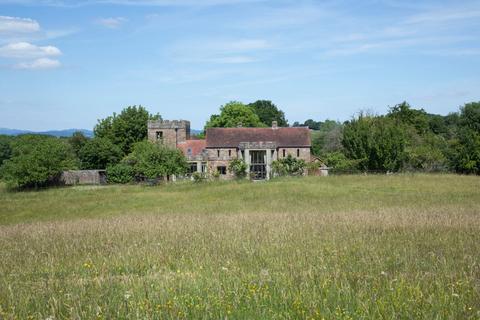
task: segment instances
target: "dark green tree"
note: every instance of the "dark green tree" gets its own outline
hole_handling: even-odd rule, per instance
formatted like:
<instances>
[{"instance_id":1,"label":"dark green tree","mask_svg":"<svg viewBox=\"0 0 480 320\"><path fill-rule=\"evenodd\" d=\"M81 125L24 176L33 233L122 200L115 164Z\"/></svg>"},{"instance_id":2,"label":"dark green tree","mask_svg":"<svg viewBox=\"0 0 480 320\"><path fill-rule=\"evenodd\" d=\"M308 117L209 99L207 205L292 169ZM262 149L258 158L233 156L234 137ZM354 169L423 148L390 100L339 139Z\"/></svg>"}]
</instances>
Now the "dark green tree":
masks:
<instances>
[{"instance_id":1,"label":"dark green tree","mask_svg":"<svg viewBox=\"0 0 480 320\"><path fill-rule=\"evenodd\" d=\"M105 138L98 138L96 137L87 141L80 150L78 156L80 160L82 169L104 169L111 165L118 163L122 159L123 155L122 150L116 145L112 143L109 139Z\"/></svg>"},{"instance_id":2,"label":"dark green tree","mask_svg":"<svg viewBox=\"0 0 480 320\"><path fill-rule=\"evenodd\" d=\"M377 117L360 113L359 117L345 123L342 142L345 154L347 158L358 161L359 170L397 171L402 169L406 155L405 150L407 142L404 128L395 121L386 117Z\"/></svg>"},{"instance_id":3,"label":"dark green tree","mask_svg":"<svg viewBox=\"0 0 480 320\"><path fill-rule=\"evenodd\" d=\"M78 131L76 132L74 132L72 136L68 138L68 140L78 158L80 150L82 148L88 140L88 139L82 132Z\"/></svg>"},{"instance_id":4,"label":"dark green tree","mask_svg":"<svg viewBox=\"0 0 480 320\"><path fill-rule=\"evenodd\" d=\"M153 115L148 112L143 106L130 106L122 110L120 114L114 114L104 119L99 120L94 129L95 137L106 138L119 147L126 156L132 149L133 144L146 139L147 135L147 121L161 119L160 114Z\"/></svg>"},{"instance_id":5,"label":"dark green tree","mask_svg":"<svg viewBox=\"0 0 480 320\"><path fill-rule=\"evenodd\" d=\"M220 114L218 115L215 114L211 116L209 121L207 121L205 128L218 127L236 127L241 124L244 127L265 127L258 116L251 107L247 106L240 102L236 101L232 101L220 107Z\"/></svg>"},{"instance_id":6,"label":"dark green tree","mask_svg":"<svg viewBox=\"0 0 480 320\"><path fill-rule=\"evenodd\" d=\"M51 136L31 135L25 135L16 138L12 145L12 153L11 158L4 163L3 170L3 177L9 187L14 188L36 188L45 186L57 180L63 170L75 169L77 163L71 146L65 141Z\"/></svg>"},{"instance_id":7,"label":"dark green tree","mask_svg":"<svg viewBox=\"0 0 480 320\"><path fill-rule=\"evenodd\" d=\"M271 126L273 121L277 121L277 125L280 127L287 127L289 122L285 119L285 115L283 111L279 110L277 106L268 100L259 100L254 102L247 105L247 106L251 107L258 116L261 122L266 126Z\"/></svg>"}]
</instances>

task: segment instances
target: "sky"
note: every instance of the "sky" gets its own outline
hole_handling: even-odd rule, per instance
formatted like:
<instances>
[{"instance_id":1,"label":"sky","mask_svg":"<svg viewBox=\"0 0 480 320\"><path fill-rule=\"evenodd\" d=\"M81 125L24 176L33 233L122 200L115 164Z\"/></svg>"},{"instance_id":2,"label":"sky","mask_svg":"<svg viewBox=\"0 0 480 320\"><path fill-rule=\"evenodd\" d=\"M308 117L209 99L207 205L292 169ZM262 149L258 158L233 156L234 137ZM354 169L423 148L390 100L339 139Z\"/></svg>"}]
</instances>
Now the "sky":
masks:
<instances>
[{"instance_id":1,"label":"sky","mask_svg":"<svg viewBox=\"0 0 480 320\"><path fill-rule=\"evenodd\" d=\"M164 119L190 119L193 128L201 129L210 115L218 112L220 106L232 100L248 103L261 99L271 100L284 111L290 123L312 119L319 121L329 119L346 121L361 110L382 114L396 104L406 101L416 108L422 108L431 113L446 114L457 111L465 102L480 101L480 1L344 0L333 1L277 0L0 0L0 127L34 130L77 128L92 129L98 120L131 105L143 105L152 113L160 113Z\"/></svg>"}]
</instances>

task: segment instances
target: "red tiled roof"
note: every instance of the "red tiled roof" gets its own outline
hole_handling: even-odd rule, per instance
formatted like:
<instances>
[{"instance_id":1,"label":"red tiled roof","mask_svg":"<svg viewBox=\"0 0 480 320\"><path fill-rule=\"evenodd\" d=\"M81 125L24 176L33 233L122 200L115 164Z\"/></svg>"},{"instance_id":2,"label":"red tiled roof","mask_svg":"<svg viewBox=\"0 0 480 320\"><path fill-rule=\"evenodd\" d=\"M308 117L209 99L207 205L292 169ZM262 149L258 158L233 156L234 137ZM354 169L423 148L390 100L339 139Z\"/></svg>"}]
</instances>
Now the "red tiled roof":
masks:
<instances>
[{"instance_id":1,"label":"red tiled roof","mask_svg":"<svg viewBox=\"0 0 480 320\"><path fill-rule=\"evenodd\" d=\"M192 156L194 157L200 154L201 154L202 150L205 149L206 145L206 141L204 140L186 140L186 142L180 143L176 146L183 152L185 156ZM190 148L191 152L189 153L188 151Z\"/></svg>"},{"instance_id":2,"label":"red tiled roof","mask_svg":"<svg viewBox=\"0 0 480 320\"><path fill-rule=\"evenodd\" d=\"M283 127L278 129L266 128L210 128L206 130L206 147L209 148L234 148L238 147L241 142L275 142L278 147L310 147L311 143L310 130L305 127Z\"/></svg>"}]
</instances>

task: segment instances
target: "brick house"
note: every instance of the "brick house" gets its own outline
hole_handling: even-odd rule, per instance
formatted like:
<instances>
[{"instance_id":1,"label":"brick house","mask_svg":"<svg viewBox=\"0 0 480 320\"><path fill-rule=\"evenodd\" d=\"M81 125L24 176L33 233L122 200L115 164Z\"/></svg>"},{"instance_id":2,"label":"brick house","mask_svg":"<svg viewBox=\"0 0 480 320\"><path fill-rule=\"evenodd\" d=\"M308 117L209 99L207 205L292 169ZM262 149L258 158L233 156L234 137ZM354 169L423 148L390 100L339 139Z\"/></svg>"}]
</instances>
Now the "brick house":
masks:
<instances>
[{"instance_id":1,"label":"brick house","mask_svg":"<svg viewBox=\"0 0 480 320\"><path fill-rule=\"evenodd\" d=\"M234 175L228 170L229 162L234 159L241 158L247 163L247 170L252 178L258 180L269 179L271 175L271 165L273 161L291 155L296 158L311 162L311 143L310 130L305 127L278 127L275 121L270 128L210 128L206 130L206 140L192 139L190 135L190 122L183 120L160 120L148 122L148 139L155 142L159 142L169 147L178 148L183 152L190 166L190 172L196 172L205 173L218 172L221 178L228 179Z\"/></svg>"}]
</instances>

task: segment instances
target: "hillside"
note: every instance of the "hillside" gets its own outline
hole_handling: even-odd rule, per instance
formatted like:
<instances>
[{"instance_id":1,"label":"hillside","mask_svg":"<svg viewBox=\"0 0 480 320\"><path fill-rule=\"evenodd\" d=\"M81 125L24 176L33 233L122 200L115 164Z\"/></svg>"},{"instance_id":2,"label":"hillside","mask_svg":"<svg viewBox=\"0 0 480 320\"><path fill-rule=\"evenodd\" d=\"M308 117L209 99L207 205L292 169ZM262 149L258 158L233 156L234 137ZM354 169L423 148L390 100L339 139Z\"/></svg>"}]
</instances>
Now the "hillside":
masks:
<instances>
[{"instance_id":1,"label":"hillside","mask_svg":"<svg viewBox=\"0 0 480 320\"><path fill-rule=\"evenodd\" d=\"M36 131L24 130L18 129L0 128L0 134L7 135L33 134L37 134L48 135L59 137L69 137L73 135L73 133L78 132L76 131L82 132L85 136L89 137L93 137L93 131L85 129L70 129L58 130Z\"/></svg>"}]
</instances>

